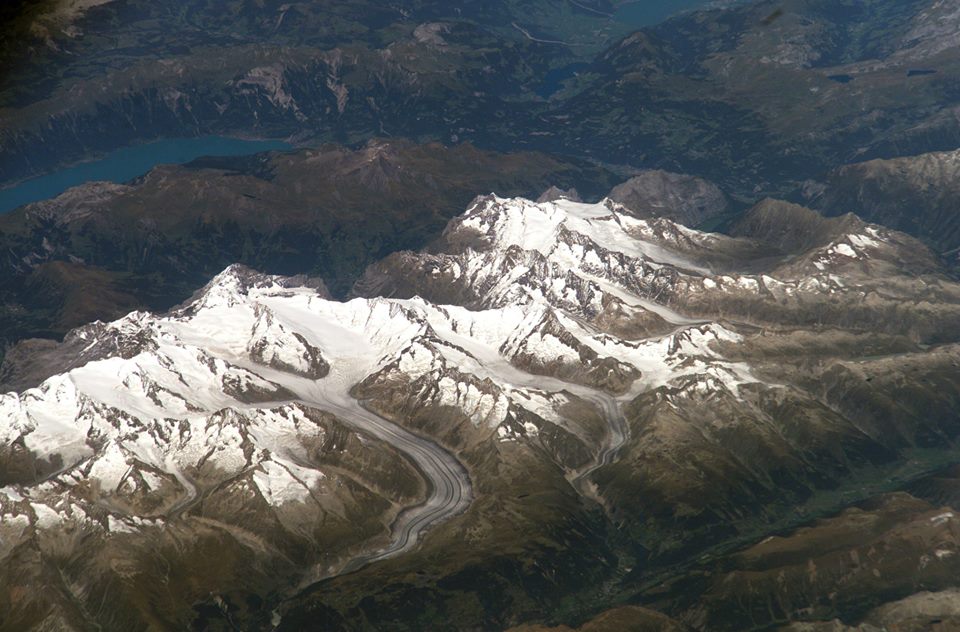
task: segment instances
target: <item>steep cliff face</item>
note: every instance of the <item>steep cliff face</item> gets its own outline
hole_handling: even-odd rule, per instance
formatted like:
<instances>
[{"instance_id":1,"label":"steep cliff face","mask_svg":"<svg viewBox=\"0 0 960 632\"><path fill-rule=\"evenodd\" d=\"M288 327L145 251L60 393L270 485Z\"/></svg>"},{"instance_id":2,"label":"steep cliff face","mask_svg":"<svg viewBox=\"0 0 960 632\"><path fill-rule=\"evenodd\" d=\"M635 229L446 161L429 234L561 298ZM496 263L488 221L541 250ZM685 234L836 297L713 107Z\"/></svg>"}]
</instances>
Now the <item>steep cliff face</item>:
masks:
<instances>
[{"instance_id":1,"label":"steep cliff face","mask_svg":"<svg viewBox=\"0 0 960 632\"><path fill-rule=\"evenodd\" d=\"M92 182L0 218L0 630L174 630L558 629L858 631L950 629L960 624L960 486L955 445L960 441L960 219L960 9L947 0L763 0L694 12L633 33L610 17L623 0L375 1L247 0L44 0L0 42L0 184L155 138L217 134L289 139L297 150L161 167L123 185ZM812 209L774 198L790 191Z\"/></svg>"},{"instance_id":2,"label":"steep cliff face","mask_svg":"<svg viewBox=\"0 0 960 632\"><path fill-rule=\"evenodd\" d=\"M111 320L137 308L166 309L186 299L196 287L234 261L274 273L289 274L306 273L323 278L335 295L343 295L368 264L396 250L421 247L442 231L445 221L461 210L478 191L505 190L515 194L533 195L553 184L581 187L591 195L603 192L618 179L604 170L579 161L563 160L532 152L505 154L480 150L466 143L453 146L380 140L353 151L339 146L249 157L204 159L182 167L160 167L129 184L91 183L71 189L54 199L39 202L0 216L0 240L6 254L0 258L0 325L2 345L27 337L57 337L92 320Z\"/></svg>"},{"instance_id":3,"label":"steep cliff face","mask_svg":"<svg viewBox=\"0 0 960 632\"><path fill-rule=\"evenodd\" d=\"M608 197L612 200L621 204L642 219L649 219L663 217L689 227L697 227L707 221L722 215L729 210L729 202L726 196L716 185L701 178L657 170L650 170L635 176L611 190Z\"/></svg>"},{"instance_id":4,"label":"steep cliff face","mask_svg":"<svg viewBox=\"0 0 960 632\"><path fill-rule=\"evenodd\" d=\"M844 166L831 172L821 188L816 189L812 202L827 215L837 215L849 212L864 218L905 232L923 240L955 262L960 242L960 215L957 211L960 199L960 153L953 151L931 153L885 160L876 160Z\"/></svg>"},{"instance_id":5,"label":"steep cliff face","mask_svg":"<svg viewBox=\"0 0 960 632\"><path fill-rule=\"evenodd\" d=\"M688 511L693 521L678 532L693 535L698 520L725 529L741 507L766 505L792 488L803 498L826 479L900 450L887 442L894 436L906 438L905 447L932 430L919 410L907 417L883 415L867 421L850 401L861 397L879 407L892 385L880 377L890 368L880 360L857 364L870 381L841 361L815 356L818 369L768 365L778 344L793 346L804 334L843 345L869 332L899 353L901 341L949 343L942 354L916 352L927 380L942 375L950 384L941 396L925 388L909 397L913 407L925 403L944 412L939 422L953 426L948 412L957 387L948 370L955 358L953 327L958 323L958 286L938 269L937 260L918 243L905 236L849 217L828 220L805 208L769 201L748 212L738 228L739 238L698 233L664 220L637 220L629 210L609 201L594 205L563 201L535 204L522 200L483 198L448 226L441 251L428 254L399 253L372 267L355 291L463 302L474 309L547 302L607 334L639 333L636 341L594 343L596 361L568 345L580 372L575 379L554 361L551 372L558 377L589 381L594 362L612 378L622 379L622 371L604 359L633 361L641 391L626 382L623 389L637 397L626 412L634 431L620 461L597 473L611 489L611 511L624 522L641 513L654 525L656 498L664 499L663 534ZM542 335L540 325L526 334L525 347L537 349ZM746 363L724 363L708 349L724 349ZM528 361L522 353L511 357L534 373L548 365ZM731 268L728 251L757 253ZM692 368L690 375L663 374L674 363ZM813 428L828 429L832 438L820 445ZM673 476L663 475L679 459L687 464ZM827 474L820 460L836 459L836 469ZM886 422L898 426L896 434L888 436L881 429ZM655 489L632 487L642 480L657 481ZM832 391L821 391L817 375ZM692 471L716 475L690 478ZM704 493L711 485L730 486ZM776 378L757 377L772 370Z\"/></svg>"},{"instance_id":6,"label":"steep cliff face","mask_svg":"<svg viewBox=\"0 0 960 632\"><path fill-rule=\"evenodd\" d=\"M395 620L429 628L438 608L471 625L500 627L549 614L558 601L605 585L629 592L655 575L841 505L837 499L870 492L892 472L912 473L942 459L960 431L955 412L960 393L960 289L918 241L851 216L830 220L800 207L769 201L748 212L734 237L700 232L662 218L644 219L617 202L533 201L489 195L476 199L427 251L397 253L370 267L345 303L308 277L278 278L234 264L168 314L135 313L75 330L61 343L26 342L12 351L2 379L19 389L0 398L4 450L0 451L5 558L21 571L0 576L12 588L58 571L57 594L41 598L13 592L4 611L15 625L53 625L76 615L111 629L161 618L173 625L235 621L300 629L319 614L345 628L360 617L378 627ZM719 606L755 584L723 580L696 603L667 591L663 608L697 630L727 625L737 611ZM191 583L157 601L154 568L158 554ZM121 606L108 616L90 611L90 598L122 593ZM217 547L224 552L216 577L197 570ZM162 544L175 537L190 542L177 556ZM61 538L67 532L83 533L84 551ZM465 594L483 594L485 606L464 606ZM451 545L470 541L470 551L451 557ZM114 592L131 572L139 579Z\"/></svg>"}]
</instances>

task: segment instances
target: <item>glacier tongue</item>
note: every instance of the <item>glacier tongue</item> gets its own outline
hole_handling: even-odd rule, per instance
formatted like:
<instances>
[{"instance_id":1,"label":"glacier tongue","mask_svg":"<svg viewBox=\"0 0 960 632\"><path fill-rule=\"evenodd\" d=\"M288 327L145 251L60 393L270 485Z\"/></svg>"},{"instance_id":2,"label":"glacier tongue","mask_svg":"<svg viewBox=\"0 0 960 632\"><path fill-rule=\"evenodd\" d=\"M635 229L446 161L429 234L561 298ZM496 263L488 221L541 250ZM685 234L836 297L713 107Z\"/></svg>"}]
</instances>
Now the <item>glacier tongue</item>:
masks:
<instances>
[{"instance_id":1,"label":"glacier tongue","mask_svg":"<svg viewBox=\"0 0 960 632\"><path fill-rule=\"evenodd\" d=\"M618 418L617 405L648 389L707 380L735 395L740 385L755 380L746 366L723 358L716 343L735 343L740 335L723 325L687 317L658 300L648 281L691 284L711 278L707 267L689 253L696 244L714 244L717 238L667 224L635 219L611 201L591 205L564 200L540 203L491 197L482 199L447 229L448 242L468 244L438 262L476 299L467 307L437 304L419 297L331 300L315 287L231 265L185 305L165 314L134 313L113 323L86 328L80 333L90 360L27 391L0 396L0 436L8 446L20 441L30 456L34 474L4 488L0 503L5 522L24 514L38 529L54 523L40 509L23 513L23 503L67 511L58 498L66 493L77 513L106 530L133 529L174 517L195 506L209 481L251 475L247 491L275 508L306 503L325 486L330 473L311 461L309 446L323 440L326 430L318 414L332 413L373 436L401 446L434 479L435 493L424 506L435 522L463 509L469 500L469 480L451 455L363 409L355 398L357 388L368 391L396 383L415 390L416 405L460 412L480 435L502 441L539 441L544 428L554 427L579 438L603 461L625 440L623 424L609 428L602 446L569 410L576 400L610 418ZM612 313L646 317L653 335L622 339L601 323ZM391 554L415 544L417 531L408 531L380 554ZM132 494L156 499L140 506L125 499ZM418 523L410 517L397 525Z\"/></svg>"}]
</instances>

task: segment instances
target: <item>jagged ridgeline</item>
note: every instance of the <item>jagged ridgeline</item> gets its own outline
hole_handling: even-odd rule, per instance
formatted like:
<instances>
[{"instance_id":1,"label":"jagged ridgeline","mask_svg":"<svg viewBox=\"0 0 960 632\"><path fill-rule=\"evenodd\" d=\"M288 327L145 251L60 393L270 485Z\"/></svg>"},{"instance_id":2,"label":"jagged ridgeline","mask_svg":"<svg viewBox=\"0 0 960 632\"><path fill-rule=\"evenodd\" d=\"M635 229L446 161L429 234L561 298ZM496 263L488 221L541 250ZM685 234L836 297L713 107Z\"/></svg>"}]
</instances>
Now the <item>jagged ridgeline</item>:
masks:
<instances>
[{"instance_id":1,"label":"jagged ridgeline","mask_svg":"<svg viewBox=\"0 0 960 632\"><path fill-rule=\"evenodd\" d=\"M581 188L585 195L600 196L620 180L606 170L579 160L558 158L535 152L492 152L465 143L450 147L436 143L418 144L403 140L378 140L355 149L331 145L282 153L266 153L241 157L200 159L186 166L162 166L127 184L93 182L74 188L53 199L31 204L0 216L0 243L6 255L0 261L0 350L24 338L61 338L69 330L96 320L113 320L134 309L166 310L188 298L198 288L231 263L242 263L274 274L322 276L334 296L343 297L368 264L396 250L421 248L439 234L449 218L458 214L478 192L498 191L512 195L535 195L552 184Z\"/></svg>"},{"instance_id":2,"label":"jagged ridgeline","mask_svg":"<svg viewBox=\"0 0 960 632\"><path fill-rule=\"evenodd\" d=\"M381 630L911 632L960 629L960 286L956 275L960 252L960 3L948 0L485 0L477 3L442 0L14 0L0 6L0 20L16 16L0 40L0 184L15 197L99 157L122 161L117 149L190 139L214 152L208 137L278 139L291 150L162 166L124 183L91 182L0 216L0 580L0 632L31 630ZM623 14L702 7L642 29Z\"/></svg>"},{"instance_id":3,"label":"jagged ridgeline","mask_svg":"<svg viewBox=\"0 0 960 632\"><path fill-rule=\"evenodd\" d=\"M147 627L268 629L441 628L447 625L500 628L530 620L579 620L629 597L662 610L630 609L604 614L604 621L634 620L667 629L735 629L746 615L767 626L779 619L750 605L751 584L733 580L710 585L705 573L682 575L690 566L832 510L945 461L959 432L960 289L925 247L906 235L847 216L829 220L801 207L768 200L747 212L730 236L700 232L609 200L587 205L554 190L551 201L482 196L451 221L431 250L398 252L369 267L346 300L333 300L320 283L230 266L182 305L166 313L139 312L75 330L47 353L23 354L6 379L18 389L0 398L4 450L0 455L0 622L11 629L64 627L76 620L113 630ZM913 501L874 507L876 515L925 519L932 505ZM780 551L763 549L722 563L733 573L762 554L782 563ZM866 603L851 597L845 614L866 613ZM898 599L917 586L900 582L889 593ZM794 593L792 608L808 607L803 594ZM824 578L809 599L832 588ZM43 581L50 591L22 591Z\"/></svg>"}]
</instances>

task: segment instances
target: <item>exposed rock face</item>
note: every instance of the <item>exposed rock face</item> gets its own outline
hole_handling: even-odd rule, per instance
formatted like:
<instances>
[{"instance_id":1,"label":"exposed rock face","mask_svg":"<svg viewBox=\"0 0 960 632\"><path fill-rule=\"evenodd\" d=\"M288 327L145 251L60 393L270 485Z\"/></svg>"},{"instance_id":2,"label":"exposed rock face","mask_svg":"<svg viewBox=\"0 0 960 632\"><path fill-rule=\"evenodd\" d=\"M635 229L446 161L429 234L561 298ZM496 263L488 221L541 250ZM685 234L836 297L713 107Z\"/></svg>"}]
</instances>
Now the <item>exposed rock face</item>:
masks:
<instances>
[{"instance_id":1,"label":"exposed rock face","mask_svg":"<svg viewBox=\"0 0 960 632\"><path fill-rule=\"evenodd\" d=\"M869 221L879 223L913 235L932 245L939 251L956 255L960 240L960 150L885 160L876 160L844 166L831 172L826 179L825 187L813 201L827 216L851 212Z\"/></svg>"},{"instance_id":2,"label":"exposed rock face","mask_svg":"<svg viewBox=\"0 0 960 632\"><path fill-rule=\"evenodd\" d=\"M736 238L693 232L666 220L638 220L612 200L590 206L562 200L541 204L490 197L478 199L465 215L451 221L439 245L428 253L398 253L371 267L354 291L460 302L475 309L546 303L602 331L602 354L633 363L639 372L623 409L629 432L615 460L590 476L607 514L634 543L643 543L646 564L656 565L696 551L705 543L762 531L837 486L898 461L915 445L944 445L936 436L958 437L955 403L960 392L960 350L954 330L960 298L957 286L926 247L908 236L847 216L830 220L804 208L770 199L748 212L735 230ZM629 341L613 338L640 321L653 327ZM530 348L543 349L536 327L525 335ZM521 355L511 357L527 370L544 370ZM594 384L551 367L552 376ZM663 381L663 366L687 367ZM709 621L692 618L695 629L712 629ZM929 307L918 310L917 293ZM509 358L512 346L499 351Z\"/></svg>"},{"instance_id":3,"label":"exposed rock face","mask_svg":"<svg viewBox=\"0 0 960 632\"><path fill-rule=\"evenodd\" d=\"M547 202L556 201L561 199L565 199L576 202L580 202L582 201L576 189L572 188L568 190L561 189L555 186L551 186L538 197L537 202Z\"/></svg>"},{"instance_id":4,"label":"exposed rock face","mask_svg":"<svg viewBox=\"0 0 960 632\"><path fill-rule=\"evenodd\" d=\"M389 627L390 620L429 629L437 611L479 594L486 604L456 615L478 628L503 628L525 620L550 621L557 601L605 585L643 593L651 578L793 525L873 489L869 482L937 462L960 436L960 289L919 241L850 216L827 220L804 208L769 201L749 212L733 237L695 231L663 218L639 219L612 199L593 204L484 196L451 222L429 251L397 253L370 268L347 302L333 301L315 280L266 275L240 265L228 267L185 303L164 315L141 312L74 331L60 346L17 351L3 379L28 389L0 397L0 512L5 531L0 554L22 573L0 575L11 586L51 572L66 524L86 534L84 555L71 543L72 564L56 585L67 601L30 598L0 604L22 628L70 619L68 604L121 593L118 619L90 617L109 628L136 626L159 614L143 601L157 577L141 569L150 543L187 538L177 569L198 579L160 602L173 626L227 620L261 628L279 615L281 629L301 629L321 615L335 627ZM862 594L837 589L836 577L867 581L875 568L885 578L899 568L895 554L848 572L849 551L823 551L820 538L812 546L830 569L808 590L787 590L764 574L771 567L793 587L808 581L809 570L777 553L757 567L748 551L726 558L725 575L683 575L653 598L666 615L644 614L641 620L681 629L734 629L758 593L784 615L758 619L764 626L833 613L864 613ZM951 528L932 502L892 500L859 556L898 540L904 523L919 534L911 554L933 556ZM952 587L949 555L939 567L930 562L918 578L884 584L901 599L936 580L937 591ZM842 594L839 608L814 607L800 596ZM223 569L196 575L212 550L224 550ZM130 572L149 584L114 593ZM930 486L929 497L953 498L949 487ZM835 519L856 524L853 509ZM463 541L471 543L462 555L449 555ZM102 559L125 560L105 571Z\"/></svg>"},{"instance_id":5,"label":"exposed rock face","mask_svg":"<svg viewBox=\"0 0 960 632\"><path fill-rule=\"evenodd\" d=\"M279 370L286 371L311 379L321 379L329 373L329 365L324 359L320 350L305 339L301 334L289 331L275 320L275 316L267 308L257 306L257 317L248 346L248 351L254 361Z\"/></svg>"},{"instance_id":6,"label":"exposed rock face","mask_svg":"<svg viewBox=\"0 0 960 632\"><path fill-rule=\"evenodd\" d=\"M368 264L396 250L422 247L441 232L448 218L460 212L478 191L503 191L532 196L554 182L566 187L594 182L592 193L604 192L615 180L612 175L585 163L569 162L530 152L507 154L483 151L465 143L450 147L435 143L418 145L405 140L373 141L358 149L330 146L282 154L202 159L185 167L159 167L127 186L91 182L58 196L0 216L0 246L5 254L0 263L0 349L27 337L60 338L69 330L96 320L111 321L134 309L170 309L228 265L239 262L276 274L308 273L325 279L333 293L342 297Z\"/></svg>"},{"instance_id":7,"label":"exposed rock face","mask_svg":"<svg viewBox=\"0 0 960 632\"><path fill-rule=\"evenodd\" d=\"M732 235L752 238L773 246L780 254L798 254L828 244L832 239L841 235L860 223L859 219L850 214L838 219L831 220L811 209L793 203L767 198L756 204L741 217L731 231Z\"/></svg>"},{"instance_id":8,"label":"exposed rock face","mask_svg":"<svg viewBox=\"0 0 960 632\"><path fill-rule=\"evenodd\" d=\"M355 150L332 147L159 169L126 185L91 184L0 218L0 345L0 485L0 629L506 629L529 620L548 629L743 630L895 632L960 628L960 485L954 464L960 433L960 284L934 252L953 258L960 244L957 151L887 161L886 157L960 146L960 6L951 0L768 0L684 16L656 28L609 37L616 0L249 2L193 2L185 12L154 0L52 0L67 9L38 22L25 49L0 40L0 180L8 181L134 142L181 134L234 133L361 144L372 135L437 139L455 146L377 140ZM768 198L746 213L727 236L699 232L737 203L794 189L797 182L826 215ZM581 203L612 186L602 161L690 171L720 184L663 171L645 171L597 204ZM469 140L504 149L539 148L592 161L478 151ZM478 191L533 195L550 185L538 201L490 195L441 228ZM589 61L588 70L541 95L536 83ZM328 280L337 302L315 278L282 278L229 264L236 260L278 274L305 271Z\"/></svg>"},{"instance_id":9,"label":"exposed rock face","mask_svg":"<svg viewBox=\"0 0 960 632\"><path fill-rule=\"evenodd\" d=\"M728 210L729 204L725 194L714 184L701 178L658 170L648 170L613 188L608 195L610 199L623 205L635 216L644 219L662 217L690 227L696 227L708 220L723 214Z\"/></svg>"},{"instance_id":10,"label":"exposed rock face","mask_svg":"<svg viewBox=\"0 0 960 632\"><path fill-rule=\"evenodd\" d=\"M425 254L397 253L370 267L353 291L365 295L421 296L440 303L458 303L477 308L532 302L538 295L612 332L634 330L641 336L669 332L674 322L713 318L716 314L758 325L802 325L810 323L906 334L928 341L940 340L960 315L955 307L957 287L940 268L935 255L911 237L864 223L854 217L828 221L808 209L777 202L762 203L745 217L737 232L749 240L693 231L666 220L638 220L611 200L593 206L566 202L537 204L493 198L480 198L464 216L451 221L436 252ZM609 284L626 287L638 298L627 300Z\"/></svg>"}]
</instances>

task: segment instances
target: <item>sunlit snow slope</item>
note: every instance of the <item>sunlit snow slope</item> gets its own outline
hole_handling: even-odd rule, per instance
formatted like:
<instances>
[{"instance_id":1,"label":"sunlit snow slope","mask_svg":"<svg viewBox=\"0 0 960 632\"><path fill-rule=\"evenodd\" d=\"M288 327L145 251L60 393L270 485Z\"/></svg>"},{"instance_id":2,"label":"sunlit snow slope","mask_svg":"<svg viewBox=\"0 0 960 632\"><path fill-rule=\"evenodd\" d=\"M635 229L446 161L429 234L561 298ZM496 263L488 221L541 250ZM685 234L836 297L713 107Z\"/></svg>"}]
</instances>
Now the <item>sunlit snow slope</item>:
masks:
<instances>
[{"instance_id":1,"label":"sunlit snow slope","mask_svg":"<svg viewBox=\"0 0 960 632\"><path fill-rule=\"evenodd\" d=\"M833 416L824 424L861 443L877 440L870 429L828 410L807 387L769 366L770 351L756 352L758 336L828 328L883 332L924 342L941 323L957 318L957 290L907 237L848 218L817 226L818 238L795 249L762 205L750 214L739 238L700 233L666 220L640 220L616 203L533 202L487 196L453 220L432 252L399 253L370 268L354 291L365 298L336 302L305 280L266 276L236 265L226 269L184 305L166 314L133 313L113 323L89 325L68 335L61 364L36 388L0 396L0 557L37 538L79 529L95 538L152 537L188 515L221 525L250 547L269 532L309 540L309 570L290 580L293 586L412 550L428 530L465 511L487 483L475 446L515 445L561 473L561 482L615 517L647 497L666 504L698 493L674 466L658 465L681 478L676 488L660 489L656 459L719 458L738 464L748 446L757 462L716 479L731 484L768 485L764 462L785 464L787 475L803 477L812 466L804 454L820 444L774 430L775 406L790 405Z\"/></svg>"}]
</instances>

